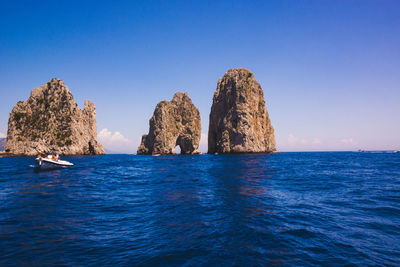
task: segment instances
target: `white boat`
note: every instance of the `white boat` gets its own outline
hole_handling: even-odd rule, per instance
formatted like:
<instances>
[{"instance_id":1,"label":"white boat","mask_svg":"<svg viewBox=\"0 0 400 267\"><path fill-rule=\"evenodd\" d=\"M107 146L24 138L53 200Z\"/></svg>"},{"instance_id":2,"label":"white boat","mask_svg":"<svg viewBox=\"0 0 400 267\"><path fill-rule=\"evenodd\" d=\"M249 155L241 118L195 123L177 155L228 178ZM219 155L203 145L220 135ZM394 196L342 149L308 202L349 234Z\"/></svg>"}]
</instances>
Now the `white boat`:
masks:
<instances>
[{"instance_id":1,"label":"white boat","mask_svg":"<svg viewBox=\"0 0 400 267\"><path fill-rule=\"evenodd\" d=\"M36 169L41 170L47 170L58 169L67 167L74 166L74 164L70 162L63 160L58 160L58 159L51 156L49 156L45 158L39 157L35 159L37 165Z\"/></svg>"}]
</instances>

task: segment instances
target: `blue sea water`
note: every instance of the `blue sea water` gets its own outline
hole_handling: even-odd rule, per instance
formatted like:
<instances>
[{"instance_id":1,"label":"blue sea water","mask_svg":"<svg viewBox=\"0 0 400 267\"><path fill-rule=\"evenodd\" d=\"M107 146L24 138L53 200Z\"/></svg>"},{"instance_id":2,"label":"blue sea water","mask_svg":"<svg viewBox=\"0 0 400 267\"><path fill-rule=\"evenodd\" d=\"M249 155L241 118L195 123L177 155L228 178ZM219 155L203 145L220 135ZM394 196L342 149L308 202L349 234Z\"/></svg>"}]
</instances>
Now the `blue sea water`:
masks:
<instances>
[{"instance_id":1,"label":"blue sea water","mask_svg":"<svg viewBox=\"0 0 400 267\"><path fill-rule=\"evenodd\" d=\"M400 153L372 153L326 152L322 153L300 153L224 155L164 156L108 155L104 156L64 158L77 164L73 168L37 173L28 166L33 163L33 158L0 158L0 265L74 265L189 266L339 266L347 265L370 266L400 266Z\"/></svg>"}]
</instances>

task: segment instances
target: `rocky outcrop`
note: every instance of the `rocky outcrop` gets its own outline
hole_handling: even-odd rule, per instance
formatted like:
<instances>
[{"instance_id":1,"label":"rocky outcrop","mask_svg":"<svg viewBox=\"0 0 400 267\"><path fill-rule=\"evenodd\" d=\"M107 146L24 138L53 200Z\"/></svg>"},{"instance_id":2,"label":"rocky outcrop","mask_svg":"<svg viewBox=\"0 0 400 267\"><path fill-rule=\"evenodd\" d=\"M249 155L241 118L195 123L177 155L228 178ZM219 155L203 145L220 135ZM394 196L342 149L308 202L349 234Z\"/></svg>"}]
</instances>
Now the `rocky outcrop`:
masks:
<instances>
[{"instance_id":1,"label":"rocky outcrop","mask_svg":"<svg viewBox=\"0 0 400 267\"><path fill-rule=\"evenodd\" d=\"M14 154L31 156L40 153L47 153L55 151L63 155L87 155L104 154L104 149L97 139L97 130L95 114L95 105L86 99L83 110L81 110L75 102L72 95L67 86L66 87L61 79L53 79L44 85L36 88L32 91L30 97L24 102L18 102L10 113L5 151Z\"/></svg>"},{"instance_id":2,"label":"rocky outcrop","mask_svg":"<svg viewBox=\"0 0 400 267\"><path fill-rule=\"evenodd\" d=\"M267 153L276 151L275 143L274 130L271 124L266 107L262 88L257 81L252 72L244 68L229 70L218 82L217 88L214 94L209 123L208 146L208 153Z\"/></svg>"},{"instance_id":3,"label":"rocky outcrop","mask_svg":"<svg viewBox=\"0 0 400 267\"><path fill-rule=\"evenodd\" d=\"M198 110L192 102L187 93L180 93L176 93L171 101L162 101L157 104L153 115L150 120L150 127L148 135L142 135L142 140L137 152L139 154L175 154L175 147L179 146L181 150L181 154L197 154L201 135L201 125L200 114Z\"/></svg>"}]
</instances>

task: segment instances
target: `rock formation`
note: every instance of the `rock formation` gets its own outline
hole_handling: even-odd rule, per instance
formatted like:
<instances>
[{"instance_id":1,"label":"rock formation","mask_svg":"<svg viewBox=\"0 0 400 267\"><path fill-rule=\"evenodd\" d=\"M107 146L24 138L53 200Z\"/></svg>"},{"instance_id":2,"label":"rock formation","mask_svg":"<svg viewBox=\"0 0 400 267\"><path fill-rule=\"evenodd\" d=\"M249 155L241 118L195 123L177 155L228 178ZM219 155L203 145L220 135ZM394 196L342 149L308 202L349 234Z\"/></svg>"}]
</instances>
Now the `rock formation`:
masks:
<instances>
[{"instance_id":1,"label":"rock formation","mask_svg":"<svg viewBox=\"0 0 400 267\"><path fill-rule=\"evenodd\" d=\"M208 153L250 153L254 152L261 153L267 153L276 151L275 143L274 130L271 124L266 107L262 88L256 80L252 72L244 68L228 70L218 82L217 88L214 94L209 123L208 146Z\"/></svg>"},{"instance_id":2,"label":"rock formation","mask_svg":"<svg viewBox=\"0 0 400 267\"><path fill-rule=\"evenodd\" d=\"M181 150L181 154L197 154L201 135L201 125L200 114L198 110L192 102L187 93L180 93L176 93L171 101L162 101L157 104L154 113L149 122L150 126L149 133L142 136L142 140L137 152L139 154L175 154L175 147L179 146Z\"/></svg>"},{"instance_id":3,"label":"rock formation","mask_svg":"<svg viewBox=\"0 0 400 267\"><path fill-rule=\"evenodd\" d=\"M31 156L39 153L48 153L54 151L64 155L85 155L104 154L104 149L97 139L97 130L95 114L95 105L86 99L83 110L81 110L75 102L71 93L61 80L57 79L53 79L44 85L36 88L32 91L30 97L24 102L21 101L16 104L10 114L8 125L7 142L6 141L5 151L13 154Z\"/></svg>"}]
</instances>

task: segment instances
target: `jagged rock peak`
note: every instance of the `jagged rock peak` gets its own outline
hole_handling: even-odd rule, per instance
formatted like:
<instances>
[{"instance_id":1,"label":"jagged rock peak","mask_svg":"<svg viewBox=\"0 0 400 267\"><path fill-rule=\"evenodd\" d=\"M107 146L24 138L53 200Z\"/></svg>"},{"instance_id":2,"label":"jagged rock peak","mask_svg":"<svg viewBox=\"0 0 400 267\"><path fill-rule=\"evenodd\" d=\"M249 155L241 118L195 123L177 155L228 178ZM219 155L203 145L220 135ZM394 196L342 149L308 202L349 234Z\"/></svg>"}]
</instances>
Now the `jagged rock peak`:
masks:
<instances>
[{"instance_id":1,"label":"jagged rock peak","mask_svg":"<svg viewBox=\"0 0 400 267\"><path fill-rule=\"evenodd\" d=\"M179 146L181 150L181 154L195 154L199 153L198 149L201 135L201 125L200 114L198 110L192 102L187 93L176 92L171 101L162 101L158 103L152 116L149 123L150 125L149 133L142 136L142 140L137 152L139 154L175 154L175 147Z\"/></svg>"},{"instance_id":2,"label":"jagged rock peak","mask_svg":"<svg viewBox=\"0 0 400 267\"><path fill-rule=\"evenodd\" d=\"M218 82L216 90L213 97L213 102L210 115L208 141L208 153L268 153L276 151L274 132L266 107L263 91L261 87L250 70L242 68L228 70Z\"/></svg>"},{"instance_id":3,"label":"jagged rock peak","mask_svg":"<svg viewBox=\"0 0 400 267\"><path fill-rule=\"evenodd\" d=\"M104 154L104 148L97 139L97 130L94 104L86 99L84 109L80 109L74 100L70 91L63 81L59 79L54 78L45 84L32 90L29 98L23 102L21 101L16 104L10 114L8 125L7 141L5 151L14 154L31 156L40 153L46 153L54 151L64 155Z\"/></svg>"}]
</instances>

